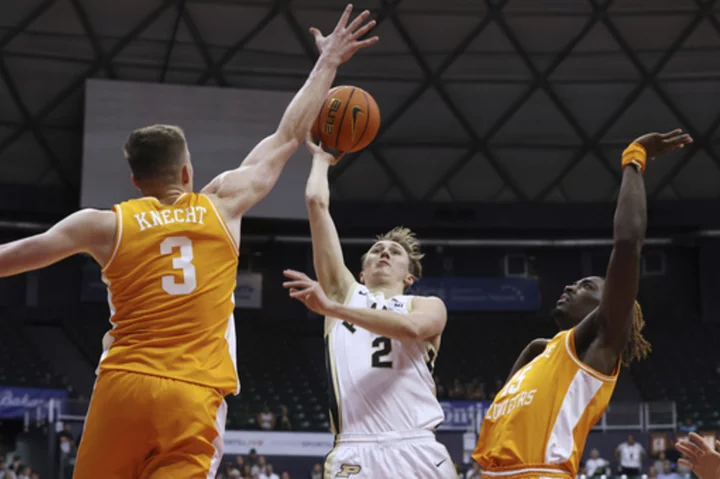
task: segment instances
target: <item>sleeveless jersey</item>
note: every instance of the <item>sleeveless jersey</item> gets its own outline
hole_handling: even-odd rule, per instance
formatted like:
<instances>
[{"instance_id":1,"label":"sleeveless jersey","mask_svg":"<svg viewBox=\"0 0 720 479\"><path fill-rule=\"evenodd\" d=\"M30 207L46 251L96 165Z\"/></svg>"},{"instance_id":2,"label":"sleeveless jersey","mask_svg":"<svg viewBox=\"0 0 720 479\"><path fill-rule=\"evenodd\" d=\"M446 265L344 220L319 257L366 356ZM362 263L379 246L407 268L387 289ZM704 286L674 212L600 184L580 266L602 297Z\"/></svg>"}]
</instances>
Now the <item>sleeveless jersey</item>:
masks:
<instances>
[{"instance_id":1,"label":"sleeveless jersey","mask_svg":"<svg viewBox=\"0 0 720 479\"><path fill-rule=\"evenodd\" d=\"M509 478L513 477L576 477L587 437L606 409L615 387L619 365L612 376L603 375L583 363L576 355L573 330L561 332L550 341L544 352L518 371L497 395L484 418L478 442L473 457L482 467L484 476Z\"/></svg>"},{"instance_id":2,"label":"sleeveless jersey","mask_svg":"<svg viewBox=\"0 0 720 479\"><path fill-rule=\"evenodd\" d=\"M432 430L444 420L444 413L436 397L432 372L437 353L427 341L399 341L378 335L352 324L328 317L326 321L326 360L329 378L331 423L335 433L368 434L425 429ZM397 296L387 299L381 293L373 294L364 285L354 284L345 303L350 307L386 309L406 315L411 310L412 296Z\"/></svg>"},{"instance_id":3,"label":"sleeveless jersey","mask_svg":"<svg viewBox=\"0 0 720 479\"><path fill-rule=\"evenodd\" d=\"M193 193L180 196L173 205L164 206L155 198L135 199L113 206L118 219L114 250L102 271L102 278L107 287L112 329L104 336L102 354L98 370L122 370L170 378L210 387L227 394L240 392L236 366L236 342L233 313L238 259L238 247L221 215L207 196Z\"/></svg>"}]
</instances>

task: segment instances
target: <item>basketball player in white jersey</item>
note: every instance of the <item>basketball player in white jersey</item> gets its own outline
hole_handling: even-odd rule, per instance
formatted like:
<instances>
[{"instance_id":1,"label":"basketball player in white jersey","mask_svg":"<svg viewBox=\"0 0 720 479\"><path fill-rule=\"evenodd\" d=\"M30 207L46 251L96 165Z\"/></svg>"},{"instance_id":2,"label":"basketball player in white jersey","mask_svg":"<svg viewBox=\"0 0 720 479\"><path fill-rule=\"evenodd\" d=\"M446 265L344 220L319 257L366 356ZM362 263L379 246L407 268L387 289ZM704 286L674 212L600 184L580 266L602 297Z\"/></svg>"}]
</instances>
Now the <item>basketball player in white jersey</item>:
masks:
<instances>
[{"instance_id":1,"label":"basketball player in white jersey","mask_svg":"<svg viewBox=\"0 0 720 479\"><path fill-rule=\"evenodd\" d=\"M381 479L386 478L457 478L456 471L446 448L436 440L433 431L444 419L443 411L436 398L432 372L446 321L446 307L440 298L410 296L403 294L421 274L419 243L407 228L397 228L380 237L362 258L363 266L359 284L345 265L338 235L329 211L329 188L327 174L334 158L315 144L307 142L314 157L306 192L314 256L314 265L319 283L297 271L285 271L290 296L303 302L308 308L325 317L326 358L329 376L331 424L336 437L334 449L326 456L325 478Z\"/></svg>"}]
</instances>

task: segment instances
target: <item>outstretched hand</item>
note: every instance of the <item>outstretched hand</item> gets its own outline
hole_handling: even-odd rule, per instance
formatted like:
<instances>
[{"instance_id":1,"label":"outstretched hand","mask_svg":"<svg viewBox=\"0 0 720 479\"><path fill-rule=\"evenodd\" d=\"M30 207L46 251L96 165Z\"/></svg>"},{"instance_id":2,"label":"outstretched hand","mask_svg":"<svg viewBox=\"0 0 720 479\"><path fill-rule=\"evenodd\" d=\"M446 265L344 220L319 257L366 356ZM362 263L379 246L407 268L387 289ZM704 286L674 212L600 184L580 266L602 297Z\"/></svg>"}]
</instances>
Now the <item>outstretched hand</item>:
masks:
<instances>
[{"instance_id":1,"label":"outstretched hand","mask_svg":"<svg viewBox=\"0 0 720 479\"><path fill-rule=\"evenodd\" d=\"M647 154L647 158L651 159L664 154L676 151L683 148L687 145L692 143L693 139L689 134L683 133L682 129L678 129L665 133L660 133L654 132L643 135L633 141L642 145L645 149Z\"/></svg>"},{"instance_id":2,"label":"outstretched hand","mask_svg":"<svg viewBox=\"0 0 720 479\"><path fill-rule=\"evenodd\" d=\"M320 315L327 315L334 302L328 298L318 282L313 280L303 273L295 270L286 270L282 273L290 280L283 283L283 287L289 290L289 296L300 301L305 304L307 308Z\"/></svg>"},{"instance_id":3,"label":"outstretched hand","mask_svg":"<svg viewBox=\"0 0 720 479\"><path fill-rule=\"evenodd\" d=\"M690 433L688 441L677 442L675 446L685 457L678 460L679 464L689 468L701 479L715 479L720 478L720 446L720 441L715 441L715 446L717 450L713 450L711 446L699 435L695 433Z\"/></svg>"},{"instance_id":4,"label":"outstretched hand","mask_svg":"<svg viewBox=\"0 0 720 479\"><path fill-rule=\"evenodd\" d=\"M313 156L314 161L316 159L327 161L331 165L335 165L346 153L338 152L334 154L325 150L322 142L316 143L312 136L312 131L306 136L306 146L309 151Z\"/></svg>"},{"instance_id":5,"label":"outstretched hand","mask_svg":"<svg viewBox=\"0 0 720 479\"><path fill-rule=\"evenodd\" d=\"M347 61L359 50L374 44L380 39L376 36L365 40L358 40L375 26L376 22L374 19L363 25L370 15L369 11L365 10L348 25L348 23L353 7L350 3L346 8L332 33L326 37L317 28L311 27L310 32L313 36L320 53L334 60L338 65Z\"/></svg>"}]
</instances>

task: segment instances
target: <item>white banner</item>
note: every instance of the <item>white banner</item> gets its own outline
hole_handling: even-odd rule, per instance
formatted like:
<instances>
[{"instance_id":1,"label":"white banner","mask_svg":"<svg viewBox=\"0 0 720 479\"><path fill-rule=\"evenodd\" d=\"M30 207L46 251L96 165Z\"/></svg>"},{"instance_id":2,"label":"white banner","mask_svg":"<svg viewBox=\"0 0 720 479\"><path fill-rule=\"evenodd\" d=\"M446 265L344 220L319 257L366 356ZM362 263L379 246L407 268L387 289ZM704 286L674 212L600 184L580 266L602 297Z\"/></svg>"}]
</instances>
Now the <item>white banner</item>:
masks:
<instances>
[{"instance_id":1,"label":"white banner","mask_svg":"<svg viewBox=\"0 0 720 479\"><path fill-rule=\"evenodd\" d=\"M263 277L261 273L255 273L239 272L237 276L237 282L235 292L235 305L237 308L258 309L262 309L262 281Z\"/></svg>"},{"instance_id":2,"label":"white banner","mask_svg":"<svg viewBox=\"0 0 720 479\"><path fill-rule=\"evenodd\" d=\"M254 448L259 455L282 456L300 456L323 457L332 450L334 442L334 436L330 433L284 432L250 431L226 431L224 438L225 449L224 454L246 455Z\"/></svg>"}]
</instances>

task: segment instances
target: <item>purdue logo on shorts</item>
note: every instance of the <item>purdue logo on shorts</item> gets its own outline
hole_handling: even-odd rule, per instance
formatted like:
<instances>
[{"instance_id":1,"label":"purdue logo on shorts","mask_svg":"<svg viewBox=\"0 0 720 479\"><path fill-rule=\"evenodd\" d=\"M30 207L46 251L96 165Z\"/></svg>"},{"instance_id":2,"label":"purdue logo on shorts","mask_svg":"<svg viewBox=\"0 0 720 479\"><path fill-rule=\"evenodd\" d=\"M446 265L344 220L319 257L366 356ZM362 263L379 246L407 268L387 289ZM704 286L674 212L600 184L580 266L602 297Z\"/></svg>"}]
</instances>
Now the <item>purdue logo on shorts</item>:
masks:
<instances>
[{"instance_id":1,"label":"purdue logo on shorts","mask_svg":"<svg viewBox=\"0 0 720 479\"><path fill-rule=\"evenodd\" d=\"M362 469L359 465L346 464L342 464L340 472L334 477L342 477L346 478L360 473Z\"/></svg>"}]
</instances>

